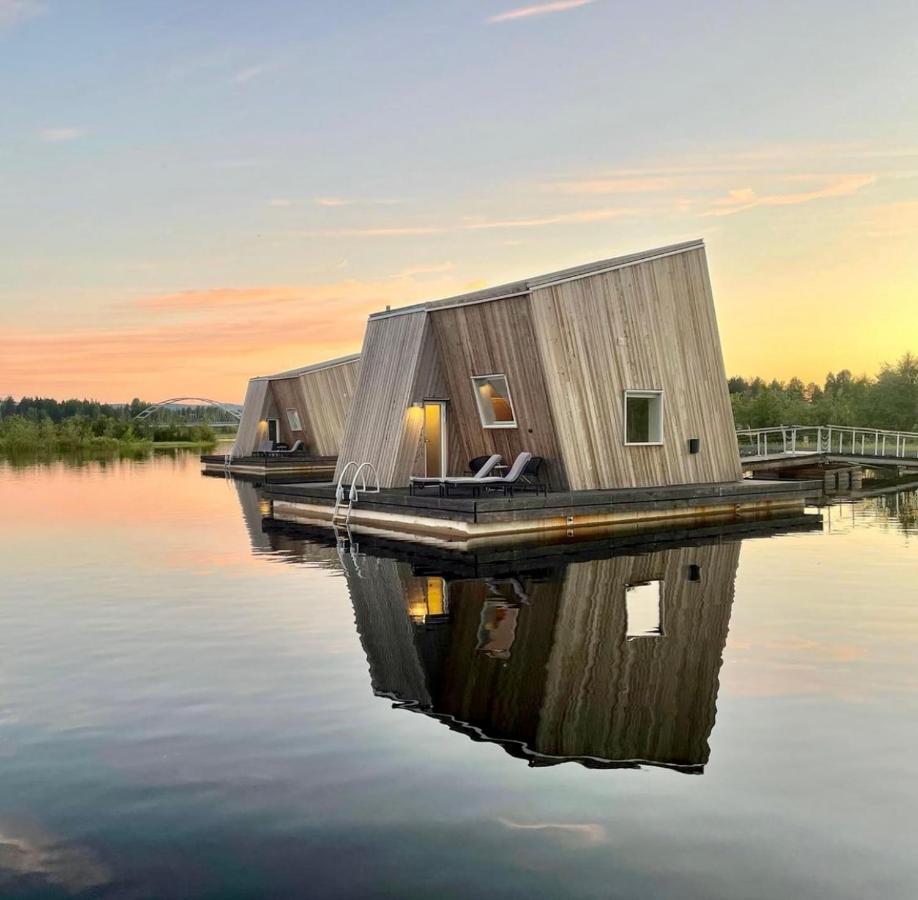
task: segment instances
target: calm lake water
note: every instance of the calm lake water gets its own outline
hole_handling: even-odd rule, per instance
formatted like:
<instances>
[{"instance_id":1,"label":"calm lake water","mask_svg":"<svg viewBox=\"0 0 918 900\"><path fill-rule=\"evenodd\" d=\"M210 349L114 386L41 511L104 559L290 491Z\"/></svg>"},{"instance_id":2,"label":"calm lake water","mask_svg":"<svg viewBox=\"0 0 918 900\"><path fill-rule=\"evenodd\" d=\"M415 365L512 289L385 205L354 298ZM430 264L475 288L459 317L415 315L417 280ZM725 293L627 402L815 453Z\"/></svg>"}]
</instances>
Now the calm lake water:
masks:
<instances>
[{"instance_id":1,"label":"calm lake water","mask_svg":"<svg viewBox=\"0 0 918 900\"><path fill-rule=\"evenodd\" d=\"M456 572L393 555L339 559L336 549L261 530L259 504L251 486L201 476L194 454L142 461L0 469L0 897L663 898L915 898L918 892L918 493L905 493L825 509L818 530L697 545L581 553L561 562L544 559L512 571Z\"/></svg>"}]
</instances>

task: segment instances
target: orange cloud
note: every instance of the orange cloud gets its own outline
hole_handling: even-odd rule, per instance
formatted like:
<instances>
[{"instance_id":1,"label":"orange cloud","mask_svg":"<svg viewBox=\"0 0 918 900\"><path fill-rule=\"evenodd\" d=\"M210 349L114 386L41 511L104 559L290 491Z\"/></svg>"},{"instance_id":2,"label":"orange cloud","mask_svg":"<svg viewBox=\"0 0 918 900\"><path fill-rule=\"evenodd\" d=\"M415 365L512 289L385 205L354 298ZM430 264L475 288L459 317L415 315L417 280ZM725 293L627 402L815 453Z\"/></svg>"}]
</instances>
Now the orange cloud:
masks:
<instances>
[{"instance_id":1,"label":"orange cloud","mask_svg":"<svg viewBox=\"0 0 918 900\"><path fill-rule=\"evenodd\" d=\"M492 24L551 14L570 10L590 4L594 0L557 0L551 2L512 9L491 17L487 21Z\"/></svg>"},{"instance_id":2,"label":"orange cloud","mask_svg":"<svg viewBox=\"0 0 918 900\"><path fill-rule=\"evenodd\" d=\"M232 401L241 400L248 377L294 367L360 350L367 315L388 305L399 306L433 296L447 296L462 288L444 266L418 266L373 282L348 281L323 285L222 288L181 292L133 301L135 309L158 312L155 323L119 328L87 328L80 331L10 330L5 335L3 390L15 395L88 396L117 403L138 395L156 401L164 396L197 395Z\"/></svg>"},{"instance_id":3,"label":"orange cloud","mask_svg":"<svg viewBox=\"0 0 918 900\"><path fill-rule=\"evenodd\" d=\"M777 206L796 205L830 197L845 196L853 194L865 187L876 182L878 176L870 174L842 176L824 187L811 191L783 194L759 195L751 188L735 189L731 190L726 197L715 200L713 204L714 208L703 215L707 216L725 216L761 206Z\"/></svg>"}]
</instances>

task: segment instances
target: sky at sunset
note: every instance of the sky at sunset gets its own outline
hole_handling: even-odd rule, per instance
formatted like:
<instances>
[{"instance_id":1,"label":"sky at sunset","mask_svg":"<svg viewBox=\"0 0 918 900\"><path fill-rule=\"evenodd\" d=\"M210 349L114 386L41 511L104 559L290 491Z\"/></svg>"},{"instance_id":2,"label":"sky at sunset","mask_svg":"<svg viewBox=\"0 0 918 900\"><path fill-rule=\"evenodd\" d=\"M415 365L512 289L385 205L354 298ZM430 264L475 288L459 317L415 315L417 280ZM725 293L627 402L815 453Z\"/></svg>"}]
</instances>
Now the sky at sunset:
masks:
<instances>
[{"instance_id":1,"label":"sky at sunset","mask_svg":"<svg viewBox=\"0 0 918 900\"><path fill-rule=\"evenodd\" d=\"M918 345L918 2L706 2L598 0L278 0L0 0L0 395L86 396L109 401L191 395L241 402L247 378L358 350L367 313L700 236L706 241L728 373L819 380L842 366L870 374Z\"/></svg>"}]
</instances>

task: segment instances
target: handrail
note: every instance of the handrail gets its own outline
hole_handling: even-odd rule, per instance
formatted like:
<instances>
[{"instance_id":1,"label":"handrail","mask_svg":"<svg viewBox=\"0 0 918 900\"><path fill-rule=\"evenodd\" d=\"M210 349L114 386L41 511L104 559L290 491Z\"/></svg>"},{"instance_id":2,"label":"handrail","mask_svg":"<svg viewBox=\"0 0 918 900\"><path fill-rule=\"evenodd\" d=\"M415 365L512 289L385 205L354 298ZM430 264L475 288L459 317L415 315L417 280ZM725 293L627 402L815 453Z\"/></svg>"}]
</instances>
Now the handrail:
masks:
<instances>
[{"instance_id":1,"label":"handrail","mask_svg":"<svg viewBox=\"0 0 918 900\"><path fill-rule=\"evenodd\" d=\"M343 482L344 477L351 467L358 467L359 465L356 461L352 460L345 465L340 474L337 482L335 494L335 504L333 512L332 521L334 521L339 509L341 501L344 499Z\"/></svg>"},{"instance_id":2,"label":"handrail","mask_svg":"<svg viewBox=\"0 0 918 900\"><path fill-rule=\"evenodd\" d=\"M335 505L333 511L332 520L334 524L345 496L344 487L344 477L350 471L351 467L356 467L355 473L350 483L348 494L348 509L345 522L349 522L352 505L358 501L360 491L367 493L380 493L378 474L373 463L365 462L359 464L352 459L345 465L340 474L337 482L335 494ZM375 483L375 487L367 487L367 468L371 472Z\"/></svg>"},{"instance_id":3,"label":"handrail","mask_svg":"<svg viewBox=\"0 0 918 900\"><path fill-rule=\"evenodd\" d=\"M826 454L893 459L910 459L914 449L914 458L918 459L918 432L912 432L853 426L819 425L781 425L758 429L740 429L736 431L741 456L745 459L758 459L819 454Z\"/></svg>"},{"instance_id":4,"label":"handrail","mask_svg":"<svg viewBox=\"0 0 918 900\"><path fill-rule=\"evenodd\" d=\"M373 464L367 461L359 466L350 487L349 496L349 504L345 524L348 526L353 505L358 501L359 494L359 490L363 490L366 493L380 493L380 488L378 474ZM371 488L367 488L365 469L369 469L373 476L375 487ZM358 488L358 476L362 476L363 480L363 484L362 488Z\"/></svg>"}]
</instances>

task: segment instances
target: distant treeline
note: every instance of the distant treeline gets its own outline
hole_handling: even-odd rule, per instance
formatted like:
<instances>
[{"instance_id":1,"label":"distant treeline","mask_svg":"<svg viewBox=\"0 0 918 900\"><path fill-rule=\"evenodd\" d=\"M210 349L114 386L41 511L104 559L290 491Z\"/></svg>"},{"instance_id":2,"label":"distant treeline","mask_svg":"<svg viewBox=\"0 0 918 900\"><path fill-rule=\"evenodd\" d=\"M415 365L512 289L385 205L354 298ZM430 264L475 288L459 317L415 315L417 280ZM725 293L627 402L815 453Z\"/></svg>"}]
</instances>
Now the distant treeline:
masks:
<instances>
[{"instance_id":1,"label":"distant treeline","mask_svg":"<svg viewBox=\"0 0 918 900\"><path fill-rule=\"evenodd\" d=\"M736 428L761 428L785 424L818 425L846 425L905 431L918 431L918 357L907 352L896 364L883 366L875 377L855 376L847 369L828 375L823 385L805 384L797 377L785 382L735 377L728 379Z\"/></svg>"},{"instance_id":2,"label":"distant treeline","mask_svg":"<svg viewBox=\"0 0 918 900\"><path fill-rule=\"evenodd\" d=\"M9 396L0 401L0 419L16 415L35 421L46 418L56 423L78 416L93 420L102 417L124 420L131 420L152 404L136 397L127 404L105 404L94 400L78 399L58 400L40 397L26 397L16 400ZM154 417L157 422L181 423L190 418L213 422L225 420L228 414L216 407L178 406L159 410Z\"/></svg>"},{"instance_id":3,"label":"distant treeline","mask_svg":"<svg viewBox=\"0 0 918 900\"><path fill-rule=\"evenodd\" d=\"M189 443L208 445L216 441L216 433L208 424L184 424L180 418L164 423L132 420L134 416L148 405L137 399L124 406L104 404L88 400L71 400L61 401L45 398L24 398L18 401L8 397L0 402L0 453L7 455L19 453L103 452L148 447L158 443Z\"/></svg>"}]
</instances>

